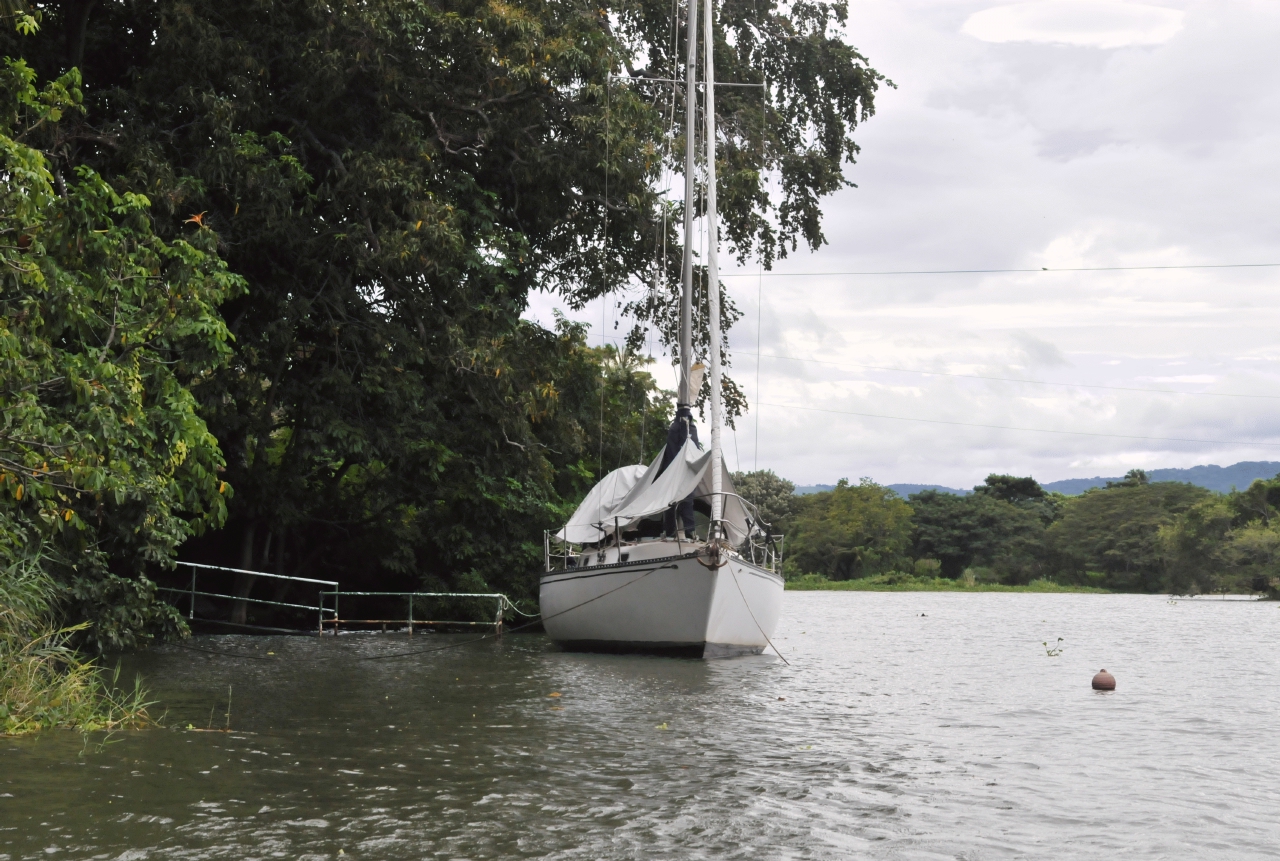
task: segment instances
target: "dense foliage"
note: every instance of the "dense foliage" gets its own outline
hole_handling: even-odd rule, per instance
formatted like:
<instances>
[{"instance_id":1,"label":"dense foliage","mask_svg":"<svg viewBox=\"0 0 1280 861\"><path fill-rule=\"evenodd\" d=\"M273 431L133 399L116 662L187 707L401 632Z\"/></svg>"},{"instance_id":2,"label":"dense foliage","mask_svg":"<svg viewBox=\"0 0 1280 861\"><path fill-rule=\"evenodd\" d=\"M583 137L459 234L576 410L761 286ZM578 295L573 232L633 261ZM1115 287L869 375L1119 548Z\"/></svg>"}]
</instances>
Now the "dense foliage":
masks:
<instances>
[{"instance_id":1,"label":"dense foliage","mask_svg":"<svg viewBox=\"0 0 1280 861\"><path fill-rule=\"evenodd\" d=\"M755 513L762 522L773 532L778 532L795 512L801 501L795 494L796 486L791 482L778 476L771 470L759 470L751 472L735 472L732 477L736 489L742 497L751 501L756 508Z\"/></svg>"},{"instance_id":2,"label":"dense foliage","mask_svg":"<svg viewBox=\"0 0 1280 861\"><path fill-rule=\"evenodd\" d=\"M77 319L66 330L85 367L6 368L5 391L67 427L93 426L81 464L101 456L92 488L58 476L61 460L16 450L26 519L4 527L20 544L27 528L79 535L97 562L73 576L80 611L93 619L100 645L120 644L175 625L149 586L173 556L260 570L337 578L348 588L436 586L527 594L543 528L554 526L602 469L652 453L668 406L637 360L644 330L624 331L625 350L588 349L581 329L548 330L522 320L531 290L554 291L575 306L607 293L670 349L675 342L680 210L660 193L681 153L682 92L661 80L679 77L681 32L667 3L588 4L577 0L289 0L7 0L0 8L0 54L23 60L4 97L33 111L30 69L56 84L66 108L10 135L30 171L44 170L43 213L6 222L13 257L81 273L90 307L62 312L15 269L5 287L32 307L5 306L5 327L21 340L23 321ZM769 86L728 88L718 99L721 215L730 252L770 261L801 245L821 245L820 200L843 186L856 126L871 115L881 78L841 36L846 3L730 2L721 4L713 44L722 80ZM746 407L731 381L726 395L734 412ZM108 422L92 398L112 399ZM21 441L55 445L32 431ZM92 361L115 368L92 377ZM737 314L726 302L725 331Z\"/></svg>"},{"instance_id":3,"label":"dense foliage","mask_svg":"<svg viewBox=\"0 0 1280 861\"><path fill-rule=\"evenodd\" d=\"M786 573L811 585L867 577L888 588L934 578L978 584L1098 587L1117 591L1189 593L1238 592L1267 593L1280 599L1280 478L1256 482L1244 491L1219 494L1182 482L1149 482L1142 470L1133 470L1125 479L1074 497L1046 493L1032 478L993 474L966 496L924 490L905 500L865 479L857 488L843 481L832 491L793 498L789 513L774 529L786 532ZM740 489L749 500L755 495L777 509L776 492L762 493L755 482L739 480Z\"/></svg>"},{"instance_id":4,"label":"dense foliage","mask_svg":"<svg viewBox=\"0 0 1280 861\"><path fill-rule=\"evenodd\" d=\"M1136 472L1123 482L1085 493L1064 509L1063 517L1050 528L1050 541L1062 554L1060 568L1065 575L1081 578L1091 571L1103 574L1108 586L1129 591L1159 591L1166 583L1166 569L1169 559L1161 532L1174 525L1189 508L1211 496L1210 491L1188 484L1172 482L1147 483L1145 476Z\"/></svg>"},{"instance_id":5,"label":"dense foliage","mask_svg":"<svg viewBox=\"0 0 1280 861\"><path fill-rule=\"evenodd\" d=\"M87 637L100 647L132 645L140 635L177 628L176 614L157 602L146 569L166 563L187 538L223 522L228 485L218 476L223 459L188 387L215 372L229 355L227 331L215 308L242 290L242 284L213 252L214 237L205 230L167 242L152 233L147 197L115 192L96 172L82 166L69 176L52 172L44 151L57 148L66 123L81 110L74 72L37 91L31 69L11 60L0 73L0 352L0 562L8 564L38 548L49 573L63 586L71 615L93 622Z\"/></svg>"},{"instance_id":6,"label":"dense foliage","mask_svg":"<svg viewBox=\"0 0 1280 861\"><path fill-rule=\"evenodd\" d=\"M790 521L792 533L787 553L790 569L807 573L817 573L835 581L872 575L901 566L911 538L911 508L891 490L866 479L854 486L842 478L832 491L803 497Z\"/></svg>"}]
</instances>

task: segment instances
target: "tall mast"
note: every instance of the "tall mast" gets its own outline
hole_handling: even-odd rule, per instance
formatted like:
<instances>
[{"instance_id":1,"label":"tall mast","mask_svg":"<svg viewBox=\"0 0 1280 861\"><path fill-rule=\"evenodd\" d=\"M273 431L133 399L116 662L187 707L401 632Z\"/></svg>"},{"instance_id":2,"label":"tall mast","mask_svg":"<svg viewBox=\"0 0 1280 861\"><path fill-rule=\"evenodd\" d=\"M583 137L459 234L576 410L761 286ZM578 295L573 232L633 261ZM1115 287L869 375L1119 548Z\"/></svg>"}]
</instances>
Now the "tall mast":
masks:
<instances>
[{"instance_id":1,"label":"tall mast","mask_svg":"<svg viewBox=\"0 0 1280 861\"><path fill-rule=\"evenodd\" d=\"M678 395L678 405L691 406L699 393L689 391L689 385L692 359L692 316L694 220L696 151L695 139L696 127L696 66L697 56L698 0L687 0L687 50L685 75L686 121L684 212L684 236L679 348L681 365Z\"/></svg>"},{"instance_id":2,"label":"tall mast","mask_svg":"<svg viewBox=\"0 0 1280 861\"><path fill-rule=\"evenodd\" d=\"M707 222L707 271L711 411L712 495L711 503L713 535L716 534L723 513L721 426L722 421L721 378L720 285L718 279L718 227L716 161L715 82L713 59L714 37L714 0L705 0L704 52L705 56L705 86Z\"/></svg>"}]
</instances>

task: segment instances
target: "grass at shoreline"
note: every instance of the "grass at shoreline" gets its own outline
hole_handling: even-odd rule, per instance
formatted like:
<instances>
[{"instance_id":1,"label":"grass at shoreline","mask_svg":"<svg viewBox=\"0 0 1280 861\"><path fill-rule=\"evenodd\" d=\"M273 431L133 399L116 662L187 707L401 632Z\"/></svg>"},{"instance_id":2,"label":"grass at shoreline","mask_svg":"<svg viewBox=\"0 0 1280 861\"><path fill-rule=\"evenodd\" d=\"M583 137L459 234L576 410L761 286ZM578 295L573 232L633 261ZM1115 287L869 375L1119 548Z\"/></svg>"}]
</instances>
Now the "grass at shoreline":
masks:
<instances>
[{"instance_id":1,"label":"grass at shoreline","mask_svg":"<svg viewBox=\"0 0 1280 861\"><path fill-rule=\"evenodd\" d=\"M831 581L811 575L787 581L785 589L796 591L868 591L891 592L1000 592L1023 593L1082 593L1109 594L1111 590L1088 586L1068 586L1045 580L1037 580L1027 585L1017 586L983 583L967 585L963 582L942 578L906 578L890 575L843 581Z\"/></svg>"},{"instance_id":2,"label":"grass at shoreline","mask_svg":"<svg viewBox=\"0 0 1280 861\"><path fill-rule=\"evenodd\" d=\"M94 661L83 658L72 646L72 636L86 626L58 627L52 610L56 592L53 582L39 570L37 560L21 560L0 571L0 737L28 735L49 729L67 728L85 733L152 726L157 722L148 714L146 696L139 679L131 691L118 688L118 669L110 675Z\"/></svg>"}]
</instances>

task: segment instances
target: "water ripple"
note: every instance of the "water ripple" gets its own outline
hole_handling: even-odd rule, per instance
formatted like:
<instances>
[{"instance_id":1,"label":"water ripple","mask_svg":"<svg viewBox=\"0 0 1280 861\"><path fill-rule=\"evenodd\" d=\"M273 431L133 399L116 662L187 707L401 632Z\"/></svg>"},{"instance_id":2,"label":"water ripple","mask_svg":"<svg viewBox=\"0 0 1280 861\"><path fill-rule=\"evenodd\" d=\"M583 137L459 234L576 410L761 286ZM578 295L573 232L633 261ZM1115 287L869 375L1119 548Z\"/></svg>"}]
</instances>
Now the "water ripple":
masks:
<instances>
[{"instance_id":1,"label":"water ripple","mask_svg":"<svg viewBox=\"0 0 1280 861\"><path fill-rule=\"evenodd\" d=\"M169 710L168 729L118 735L105 745L68 734L0 741L0 859L305 859L534 858L914 859L1272 857L1280 839L1280 783L1269 773L1278 756L1277 606L1241 601L1179 601L1146 596L788 593L777 642L793 666L765 657L712 662L560 653L535 635L384 662L358 660L444 639L201 637L200 647L270 659L226 657L165 647L132 659ZM1088 680L1103 665L1118 677L1116 693L1095 694ZM232 687L231 732L193 732L226 727L227 687ZM1060 637L1065 651L1051 658L1040 643Z\"/></svg>"}]
</instances>

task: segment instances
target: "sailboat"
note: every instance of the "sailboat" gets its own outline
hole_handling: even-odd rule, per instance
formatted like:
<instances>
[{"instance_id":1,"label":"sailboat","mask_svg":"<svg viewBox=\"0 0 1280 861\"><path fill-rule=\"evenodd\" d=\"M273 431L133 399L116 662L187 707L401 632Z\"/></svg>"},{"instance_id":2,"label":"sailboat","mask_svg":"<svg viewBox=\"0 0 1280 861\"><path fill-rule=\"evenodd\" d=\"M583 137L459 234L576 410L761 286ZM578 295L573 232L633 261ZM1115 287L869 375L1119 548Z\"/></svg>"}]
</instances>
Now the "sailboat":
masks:
<instances>
[{"instance_id":1,"label":"sailboat","mask_svg":"<svg viewBox=\"0 0 1280 861\"><path fill-rule=\"evenodd\" d=\"M602 477L560 531L544 536L545 569L540 581L540 611L546 632L553 641L570 650L655 653L707 658L759 654L768 646L779 619L783 591L780 548L752 505L737 494L722 455L720 291L717 260L718 232L715 155L715 82L712 50L704 50L707 262L711 435L705 451L699 443L691 411L707 368L692 364L693 226L698 0L688 0L684 238L680 344L681 370L676 413L664 450L652 463L624 466ZM711 44L713 0L704 0L706 43Z\"/></svg>"}]
</instances>

